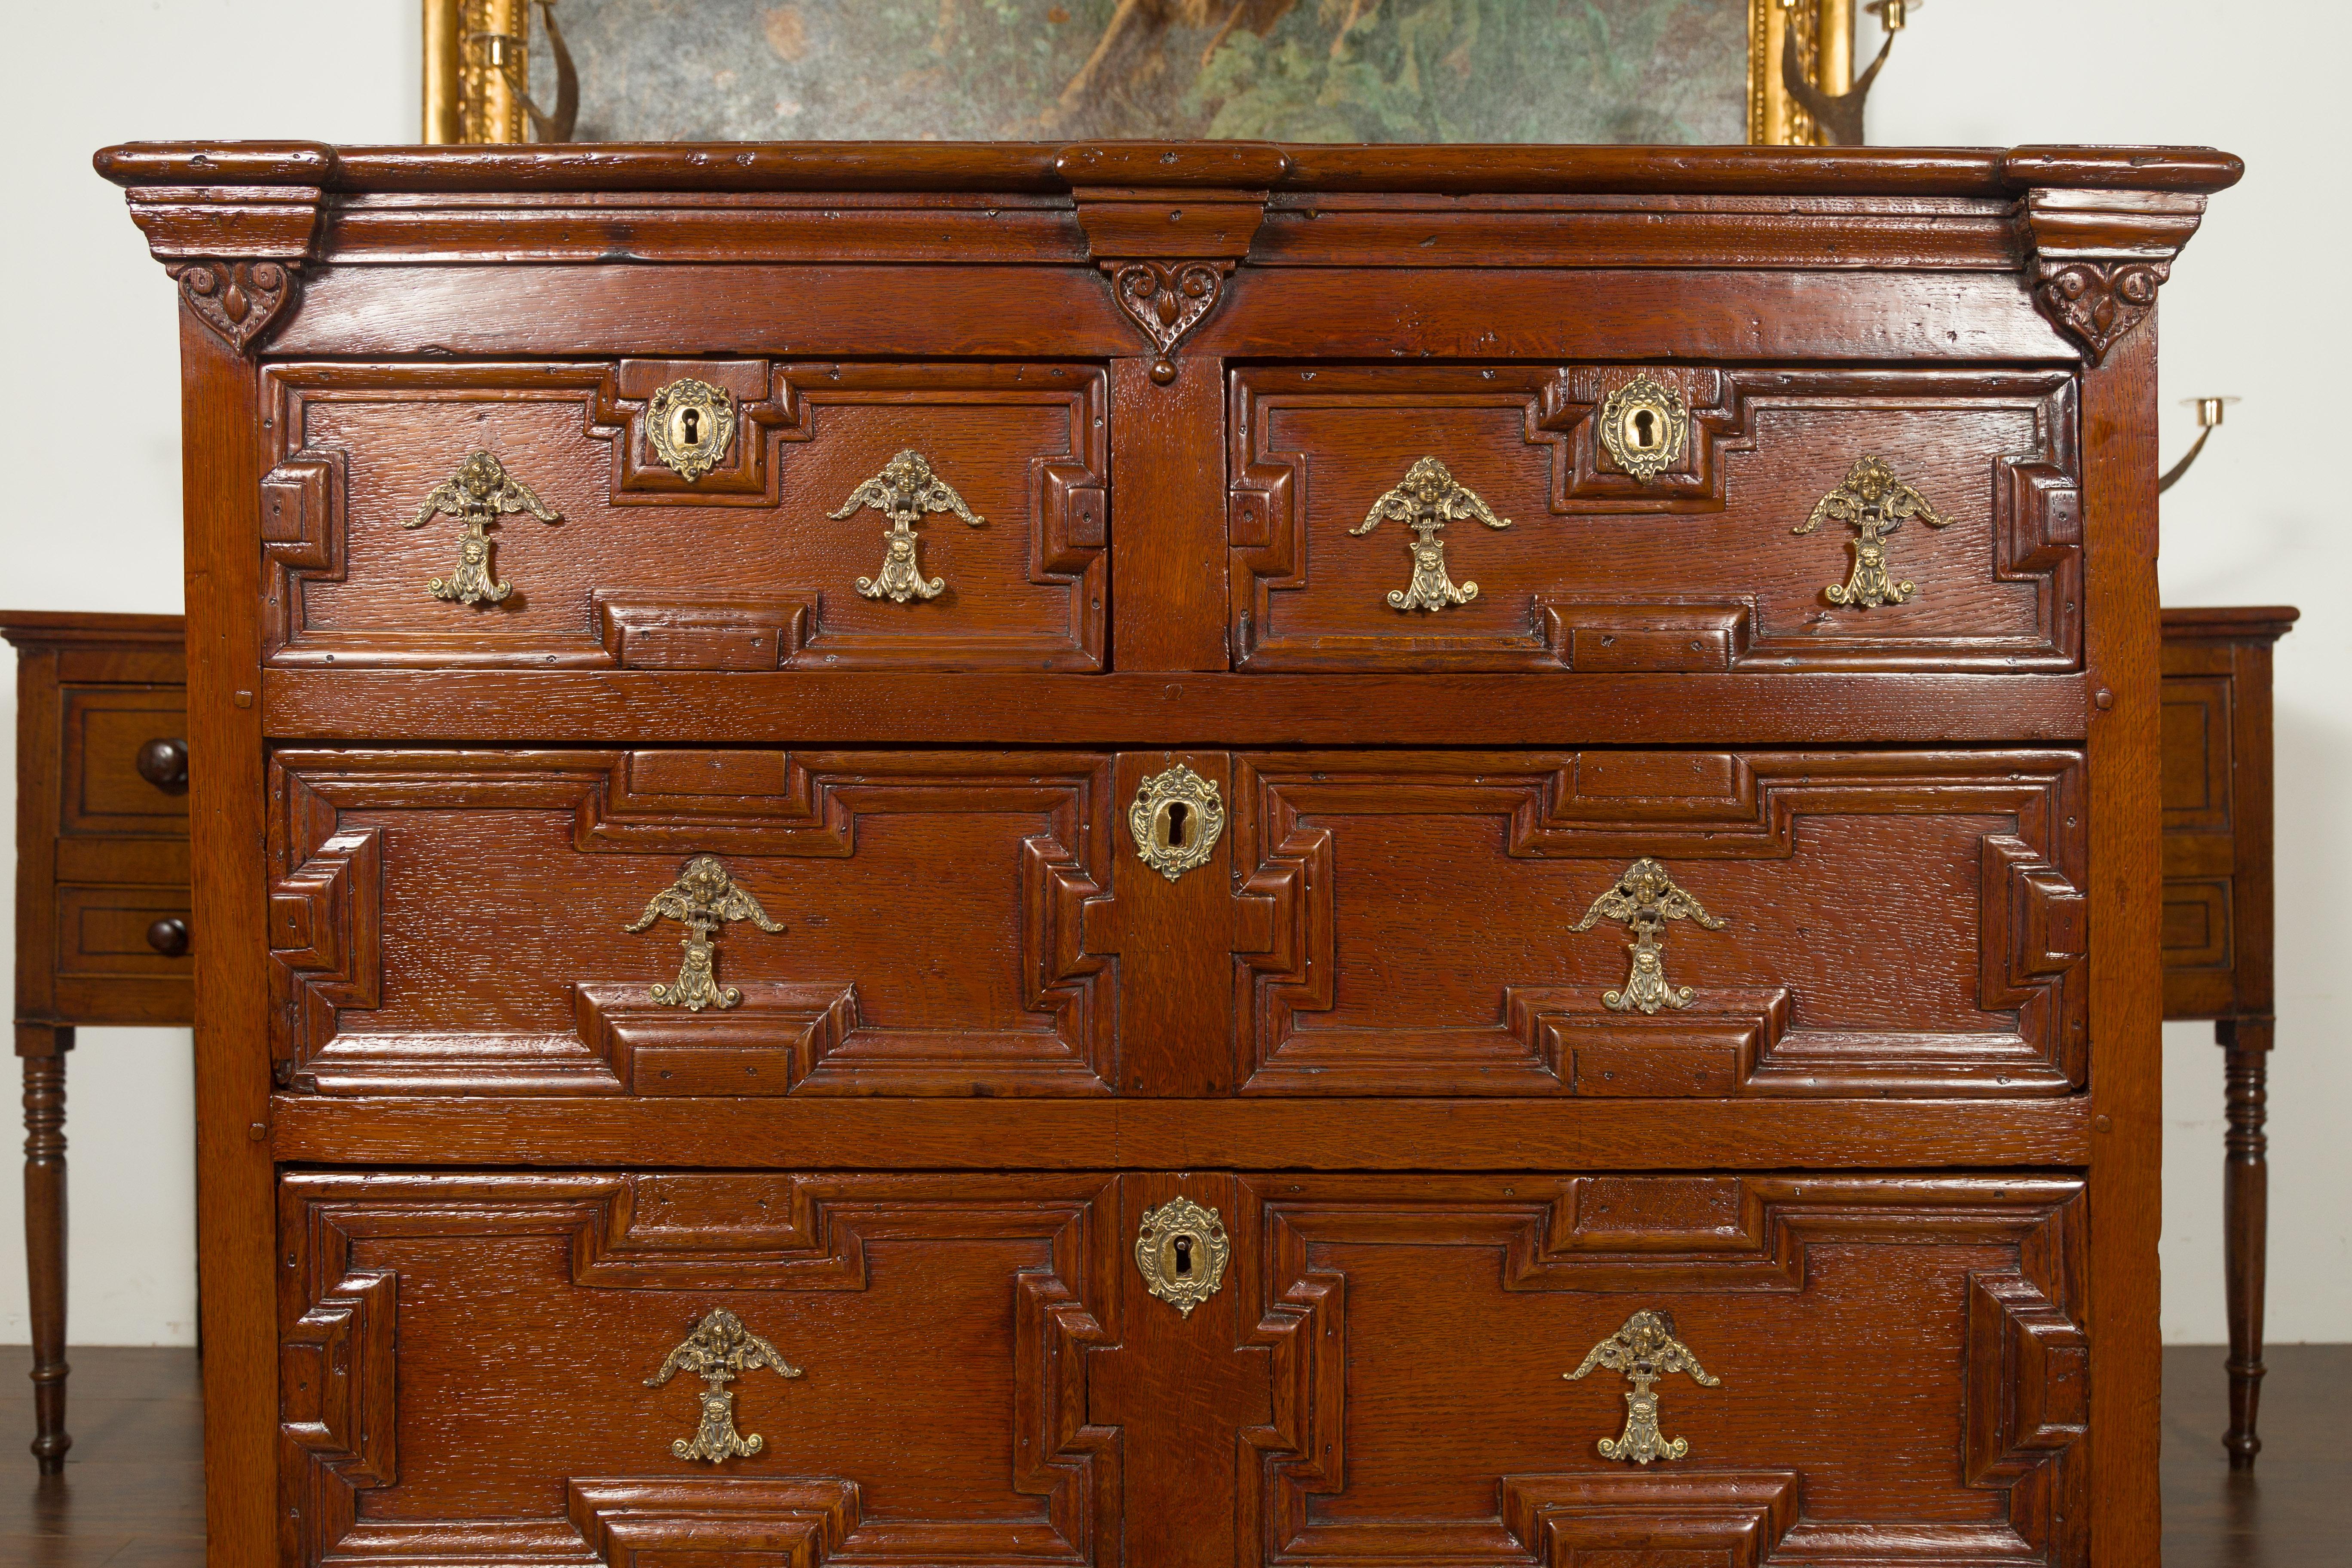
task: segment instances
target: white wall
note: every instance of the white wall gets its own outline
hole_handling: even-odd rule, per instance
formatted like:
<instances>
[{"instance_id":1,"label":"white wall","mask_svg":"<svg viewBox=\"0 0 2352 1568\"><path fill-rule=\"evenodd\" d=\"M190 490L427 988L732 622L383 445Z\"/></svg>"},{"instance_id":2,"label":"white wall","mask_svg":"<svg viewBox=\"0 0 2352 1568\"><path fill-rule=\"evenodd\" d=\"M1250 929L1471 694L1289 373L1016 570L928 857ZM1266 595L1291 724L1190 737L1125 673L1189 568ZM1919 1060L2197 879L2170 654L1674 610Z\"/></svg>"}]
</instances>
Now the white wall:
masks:
<instances>
[{"instance_id":1,"label":"white wall","mask_svg":"<svg viewBox=\"0 0 2352 1568\"><path fill-rule=\"evenodd\" d=\"M2168 603L2300 603L2306 617L2279 654L2280 1032L2273 1079L2272 1339L2352 1340L2352 1005L2336 970L2351 946L2352 829L2336 805L2352 769L2352 539L2326 457L2339 449L2332 358L2347 349L2346 291L2324 276L2348 236L2336 113L2352 26L2339 6L2295 0L2243 27L2203 0L1947 0L1921 10L1874 95L1872 140L1878 142L2210 142L2247 157L2247 181L2221 197L2162 296L2167 397L2225 391L2246 397L2194 475L2167 498L2164 577ZM13 607L179 608L178 458L173 293L88 157L102 142L135 137L292 136L358 142L413 138L418 117L416 0L86 0L75 5L16 6L1 106L20 239L0 252L15 313L5 339L0 426L58 455L21 464L14 504L0 513L0 601ZM190 1071L182 1031L89 1031L69 1067L74 1192L73 1335L81 1343L186 1343L192 1333ZM2223 1338L2220 1285L2218 1055L2200 1026L2168 1031L2165 1331L2175 1342ZM26 1339L18 1205L0 1200L0 1342ZM0 777L13 777L13 710L0 710ZM2190 438L2187 412L2173 408L2168 451ZM60 424L58 409L103 410L98 419ZM9 905L0 900L0 952L9 952Z\"/></svg>"},{"instance_id":2,"label":"white wall","mask_svg":"<svg viewBox=\"0 0 2352 1568\"><path fill-rule=\"evenodd\" d=\"M182 608L176 295L128 218L121 193L91 172L90 153L109 142L142 138L303 138L375 142L414 140L419 118L419 4L406 0L89 0L41 5L9 4L0 136L11 147L5 198L16 238L0 247L0 295L17 301L0 342L0 428L12 432L16 478L0 517L0 604L7 607L176 612ZM193 1075L186 1030L83 1030L68 1062L70 1334L74 1343L186 1344L194 1341ZM28 1341L16 1135L0 1133L0 1343ZM0 653L0 780L16 776L14 665ZM14 879L13 782L0 785L0 868ZM13 893L0 900L0 955L14 955ZM16 1126L14 1087L0 1093L0 1131Z\"/></svg>"},{"instance_id":3,"label":"white wall","mask_svg":"<svg viewBox=\"0 0 2352 1568\"><path fill-rule=\"evenodd\" d=\"M1872 93L1870 139L1876 143L2163 142L2219 145L2246 160L2246 178L2217 197L2159 298L2168 462L2194 437L2194 416L2178 399L2213 393L2244 396L2190 474L2165 497L2160 576L2167 605L2299 605L2305 618L2279 646L2276 659L2278 1028L2271 1081L2270 1339L2352 1341L2352 996L2344 984L2352 933L2352 540L2332 473L2344 445L2334 369L2352 345L2352 299L2319 278L2352 237L2340 123L2352 22L2341 5L2290 0L2251 14L2198 0L1948 0L1919 9ZM2221 1060L2208 1025L2167 1026L2163 1331L2171 1342L2218 1342L2227 1338L2220 1276Z\"/></svg>"}]
</instances>

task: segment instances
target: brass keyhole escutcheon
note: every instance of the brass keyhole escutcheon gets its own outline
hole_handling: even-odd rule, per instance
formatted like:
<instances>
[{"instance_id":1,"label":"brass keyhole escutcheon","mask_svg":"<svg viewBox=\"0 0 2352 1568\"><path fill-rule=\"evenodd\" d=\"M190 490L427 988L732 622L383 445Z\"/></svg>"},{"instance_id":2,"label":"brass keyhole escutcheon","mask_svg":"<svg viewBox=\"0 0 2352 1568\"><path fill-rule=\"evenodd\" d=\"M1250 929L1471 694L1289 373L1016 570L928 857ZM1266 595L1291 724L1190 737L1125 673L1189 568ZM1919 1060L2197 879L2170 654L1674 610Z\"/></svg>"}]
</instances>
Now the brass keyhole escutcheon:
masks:
<instances>
[{"instance_id":1,"label":"brass keyhole escutcheon","mask_svg":"<svg viewBox=\"0 0 2352 1568\"><path fill-rule=\"evenodd\" d=\"M736 416L732 398L726 391L693 377L685 377L659 388L646 405L647 437L657 460L690 482L710 470L724 454L734 434Z\"/></svg>"},{"instance_id":2,"label":"brass keyhole escutcheon","mask_svg":"<svg viewBox=\"0 0 2352 1568\"><path fill-rule=\"evenodd\" d=\"M1181 764L1144 780L1130 807L1128 824L1140 858L1172 882L1187 871L1208 862L1225 823L1225 809L1216 784Z\"/></svg>"},{"instance_id":3,"label":"brass keyhole escutcheon","mask_svg":"<svg viewBox=\"0 0 2352 1568\"><path fill-rule=\"evenodd\" d=\"M1600 437L1612 458L1637 481L1645 484L1681 458L1688 433L1687 409L1682 395L1644 371L1612 392L1603 403L1599 420Z\"/></svg>"},{"instance_id":4,"label":"brass keyhole escutcheon","mask_svg":"<svg viewBox=\"0 0 2352 1568\"><path fill-rule=\"evenodd\" d=\"M1150 1294L1175 1306L1184 1317L1220 1289L1230 1257L1230 1246L1219 1212L1180 1196L1143 1214L1135 1249L1136 1259Z\"/></svg>"}]
</instances>

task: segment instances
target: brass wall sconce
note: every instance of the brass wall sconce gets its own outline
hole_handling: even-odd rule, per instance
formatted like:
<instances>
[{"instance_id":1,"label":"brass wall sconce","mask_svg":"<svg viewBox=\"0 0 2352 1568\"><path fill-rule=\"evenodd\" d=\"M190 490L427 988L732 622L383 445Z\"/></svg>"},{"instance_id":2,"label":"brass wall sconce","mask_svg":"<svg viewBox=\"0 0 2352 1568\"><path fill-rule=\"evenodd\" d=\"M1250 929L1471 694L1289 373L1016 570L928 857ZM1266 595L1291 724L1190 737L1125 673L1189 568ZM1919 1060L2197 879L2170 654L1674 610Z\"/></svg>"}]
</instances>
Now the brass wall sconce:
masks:
<instances>
[{"instance_id":1,"label":"brass wall sconce","mask_svg":"<svg viewBox=\"0 0 2352 1568\"><path fill-rule=\"evenodd\" d=\"M532 142L555 142L572 140L579 103L578 73L555 18L553 0L426 0L424 8L424 142L429 144L467 142L520 142L528 124ZM553 110L544 111L529 94L529 61L531 7L536 5L558 76Z\"/></svg>"},{"instance_id":2,"label":"brass wall sconce","mask_svg":"<svg viewBox=\"0 0 2352 1568\"><path fill-rule=\"evenodd\" d=\"M2213 431L2224 423L2225 405L2242 401L2235 395L2197 397L2181 400L2184 406L2195 406L2200 433L2187 453L2159 479L2158 489L2159 494L2168 490L2186 474L2200 455Z\"/></svg>"},{"instance_id":3,"label":"brass wall sconce","mask_svg":"<svg viewBox=\"0 0 2352 1568\"><path fill-rule=\"evenodd\" d=\"M1868 92L1887 59L1895 35L1906 28L1909 11L1926 0L1869 0L1863 9L1878 16L1885 37L1875 58L1846 91L1835 93L1808 79L1804 61L1800 58L1797 30L1791 27L1782 33L1780 65L1782 88L1789 100L1811 119L1823 144L1847 146L1864 145L1864 113ZM1781 11L1793 14L1806 0L1778 0Z\"/></svg>"}]
</instances>

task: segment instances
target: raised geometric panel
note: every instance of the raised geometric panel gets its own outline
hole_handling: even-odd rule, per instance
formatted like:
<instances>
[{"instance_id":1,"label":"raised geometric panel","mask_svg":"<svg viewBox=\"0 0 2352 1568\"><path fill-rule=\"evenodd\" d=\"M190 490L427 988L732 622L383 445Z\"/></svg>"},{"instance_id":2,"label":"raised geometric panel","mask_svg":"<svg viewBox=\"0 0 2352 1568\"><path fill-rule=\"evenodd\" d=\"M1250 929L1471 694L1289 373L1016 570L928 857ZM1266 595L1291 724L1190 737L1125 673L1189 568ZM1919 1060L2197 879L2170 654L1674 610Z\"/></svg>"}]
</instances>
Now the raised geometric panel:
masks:
<instances>
[{"instance_id":1,"label":"raised geometric panel","mask_svg":"<svg viewBox=\"0 0 2352 1568\"><path fill-rule=\"evenodd\" d=\"M1235 1003L1246 1093L1715 1097L1739 1094L2057 1094L2079 1084L2084 1058L2085 847L2079 758L2068 752L1983 753L1267 753L1237 760L1233 850L1244 877L1235 934ZM1677 922L1661 937L1666 982L1692 994L1647 1012L1607 1000L1626 982L1630 945L1620 927L1578 932L1578 916L1633 863L1653 856L1727 928Z\"/></svg>"},{"instance_id":2,"label":"raised geometric panel","mask_svg":"<svg viewBox=\"0 0 2352 1568\"><path fill-rule=\"evenodd\" d=\"M1252 670L1356 669L1679 672L1810 669L2073 669L2080 658L2082 535L2074 381L2053 373L1726 369L1693 366L1328 365L1244 368L1235 374L1229 413L1229 595L1234 668ZM1406 542L1357 536L1368 506L1420 458L1434 456L1510 526L1453 540L1453 576L1484 584L1478 596L1433 613L1400 614L1384 597ZM1949 528L1906 527L1889 548L1918 595L1861 613L1825 598L1848 564L1843 545L1790 536L1859 457L1880 453L1944 510ZM1595 435L1601 409L1637 373L1665 387L1688 408L1683 449L1644 482L1617 462Z\"/></svg>"},{"instance_id":3,"label":"raised geometric panel","mask_svg":"<svg viewBox=\"0 0 2352 1568\"><path fill-rule=\"evenodd\" d=\"M1115 1045L1114 960L1087 951L1087 908L1105 897L1113 855L1107 760L1071 754L741 752L280 752L273 765L273 937L281 994L275 1025L281 1082L321 1093L1106 1093ZM691 855L716 855L783 931L733 925L714 938L717 984L739 993L736 1003L688 1012L651 994L679 971L676 925L633 935L626 928Z\"/></svg>"},{"instance_id":4,"label":"raised geometric panel","mask_svg":"<svg viewBox=\"0 0 2352 1568\"><path fill-rule=\"evenodd\" d=\"M1410 1561L1482 1568L1674 1564L2011 1563L2074 1568L2084 1561L2081 1531L2083 1186L2073 1179L1940 1176L1915 1181L1843 1175L1719 1177L1286 1177L1256 1181L1265 1259L1256 1340L1273 1352L1273 1422L1246 1435L1255 1458L1243 1500L1244 1561L1293 1568L1365 1568ZM1717 1383L1662 1385L1660 1419L1689 1453L1637 1468L1599 1458L1594 1444L1623 1423L1617 1383L1562 1381L1586 1349L1639 1308L1664 1311Z\"/></svg>"},{"instance_id":5,"label":"raised geometric panel","mask_svg":"<svg viewBox=\"0 0 2352 1568\"><path fill-rule=\"evenodd\" d=\"M1121 1253L1100 1176L307 1175L282 1178L280 1313L289 1345L285 1437L289 1561L643 1568L814 1568L821 1563L1091 1565L1111 1560L1120 1535L1118 1434L1086 1423L1087 1348L1102 1343ZM763 1444L719 1468L673 1456L672 1440L695 1431L695 1403L675 1386L647 1387L667 1352L701 1317L723 1306L805 1373L739 1383L740 1420ZM310 1393L314 1366L333 1373L347 1344L366 1343L364 1415ZM396 1475L389 1463L395 1406L402 1444ZM401 1305L396 1345L389 1323L394 1289Z\"/></svg>"},{"instance_id":6,"label":"raised geometric panel","mask_svg":"<svg viewBox=\"0 0 2352 1568\"><path fill-rule=\"evenodd\" d=\"M1100 669L1107 650L1108 397L1100 368L1083 364L862 363L625 359L614 363L275 365L265 387L285 456L264 482L264 550L277 565L266 592L268 655L276 666L741 669L815 668ZM436 603L425 590L452 546L439 531L405 528L431 488L472 450L488 450L559 517L551 526L491 535L513 595L487 607ZM885 522L829 515L896 451L919 448L986 522L925 538L923 559L950 584L944 595L920 604L874 603L854 586L883 559ZM663 384L688 376L719 388L738 417L715 467L689 480L657 460L644 425L651 399Z\"/></svg>"}]
</instances>

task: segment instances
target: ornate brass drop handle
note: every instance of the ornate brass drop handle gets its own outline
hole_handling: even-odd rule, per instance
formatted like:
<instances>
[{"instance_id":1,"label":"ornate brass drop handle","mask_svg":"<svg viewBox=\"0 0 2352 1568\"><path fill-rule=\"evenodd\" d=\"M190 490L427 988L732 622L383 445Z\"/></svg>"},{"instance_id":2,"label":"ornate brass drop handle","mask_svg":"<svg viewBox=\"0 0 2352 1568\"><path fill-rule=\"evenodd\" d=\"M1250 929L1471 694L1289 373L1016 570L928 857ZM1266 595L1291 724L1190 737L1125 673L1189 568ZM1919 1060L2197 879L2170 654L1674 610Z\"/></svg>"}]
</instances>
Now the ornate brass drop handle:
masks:
<instances>
[{"instance_id":1,"label":"ornate brass drop handle","mask_svg":"<svg viewBox=\"0 0 2352 1568\"><path fill-rule=\"evenodd\" d=\"M771 934L786 929L770 919L751 893L735 884L718 858L703 854L688 859L674 885L655 895L641 916L624 929L633 933L644 931L658 918L667 917L687 926L688 934L679 942L685 952L676 984L650 987L654 1002L698 1012L708 1006L732 1008L742 999L739 988L718 986L715 978L715 952L711 938L724 923L748 919Z\"/></svg>"},{"instance_id":2,"label":"ornate brass drop handle","mask_svg":"<svg viewBox=\"0 0 2352 1568\"><path fill-rule=\"evenodd\" d=\"M1949 524L1915 488L1896 479L1888 462L1871 455L1856 461L1842 483L1818 502L1806 521L1790 531L1794 534L1811 533L1826 517L1856 529L1852 571L1845 584L1826 586L1823 596L1833 605L1857 608L1905 604L1917 590L1914 582L1895 579L1887 567L1885 538L1912 518L1939 529Z\"/></svg>"},{"instance_id":3,"label":"ornate brass drop handle","mask_svg":"<svg viewBox=\"0 0 2352 1568\"><path fill-rule=\"evenodd\" d=\"M1398 520L1415 534L1408 548L1413 568L1407 588L1388 592L1387 603L1398 611L1436 611L1474 600L1480 591L1475 580L1456 586L1446 573L1444 542L1437 537L1448 521L1473 518L1496 530L1511 527L1511 520L1496 515L1479 496L1455 480L1441 460L1426 456L1414 463L1402 480L1375 501L1361 525L1349 531L1354 537L1368 534L1384 520Z\"/></svg>"},{"instance_id":4,"label":"ornate brass drop handle","mask_svg":"<svg viewBox=\"0 0 2352 1568\"><path fill-rule=\"evenodd\" d=\"M707 1315L690 1336L671 1351L656 1375L646 1381L648 1387L663 1386L680 1370L705 1379L705 1387L698 1395L701 1413L698 1430L691 1439L676 1439L671 1446L675 1457L719 1464L733 1457L757 1455L765 1446L761 1434L739 1434L733 1420L734 1391L726 1386L745 1372L767 1366L789 1380L803 1377L803 1371L786 1363L772 1344L748 1330L732 1312L716 1309Z\"/></svg>"},{"instance_id":5,"label":"ornate brass drop handle","mask_svg":"<svg viewBox=\"0 0 2352 1568\"><path fill-rule=\"evenodd\" d=\"M1605 991L1601 999L1609 1009L1654 1014L1662 1007L1686 1008L1695 994L1691 986L1675 986L1665 979L1660 937L1666 921L1688 919L1708 930L1720 929L1727 922L1709 915L1696 900L1675 885L1661 863L1644 857L1633 864L1610 889L1597 898L1572 931L1584 932L1603 918L1623 922L1634 939L1627 947L1631 970L1623 989Z\"/></svg>"},{"instance_id":6,"label":"ornate brass drop handle","mask_svg":"<svg viewBox=\"0 0 2352 1568\"><path fill-rule=\"evenodd\" d=\"M1652 1386L1659 1378L1672 1373L1685 1373L1703 1386L1719 1386L1720 1380L1706 1372L1691 1351L1675 1338L1672 1315L1661 1310L1644 1310L1634 1312L1617 1331L1593 1346L1575 1371L1562 1374L1566 1381L1580 1380L1599 1365L1621 1373L1634 1385L1624 1396L1628 1415L1620 1437L1599 1439L1595 1447L1601 1458L1643 1465L1660 1459L1681 1459L1690 1451L1686 1438L1663 1438L1658 1425L1659 1401Z\"/></svg>"},{"instance_id":7,"label":"ornate brass drop handle","mask_svg":"<svg viewBox=\"0 0 2352 1568\"><path fill-rule=\"evenodd\" d=\"M856 579L856 592L868 599L888 598L896 603L936 598L946 587L943 576L925 580L919 569L914 527L926 513L952 512L974 528L984 526L984 518L971 511L953 488L936 475L921 452L908 448L897 454L880 472L859 485L839 510L827 515L833 520L845 519L863 506L884 511L891 525L885 533L886 555L877 577Z\"/></svg>"},{"instance_id":8,"label":"ornate brass drop handle","mask_svg":"<svg viewBox=\"0 0 2352 1568\"><path fill-rule=\"evenodd\" d=\"M488 452L478 450L469 455L452 476L428 493L415 518L404 525L414 530L441 512L456 517L461 521L458 564L449 578L432 578L427 589L436 599L472 605L503 602L512 591L511 584L497 581L492 562L492 542L486 531L503 515L525 511L551 525L562 520L525 485L509 476L499 460Z\"/></svg>"}]
</instances>

